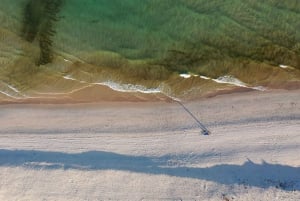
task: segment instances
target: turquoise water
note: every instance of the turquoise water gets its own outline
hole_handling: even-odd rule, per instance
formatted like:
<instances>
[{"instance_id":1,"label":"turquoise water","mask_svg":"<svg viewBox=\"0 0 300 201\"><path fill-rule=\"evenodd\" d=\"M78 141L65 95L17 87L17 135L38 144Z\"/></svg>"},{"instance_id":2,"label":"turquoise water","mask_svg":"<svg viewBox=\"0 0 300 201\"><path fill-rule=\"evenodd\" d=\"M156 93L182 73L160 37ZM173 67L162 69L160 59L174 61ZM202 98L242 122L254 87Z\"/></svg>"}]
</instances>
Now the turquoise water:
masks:
<instances>
[{"instance_id":1,"label":"turquoise water","mask_svg":"<svg viewBox=\"0 0 300 201\"><path fill-rule=\"evenodd\" d=\"M243 1L239 0L227 1L179 0L100 0L94 1L68 0L61 9L59 27L61 34L67 33L70 41L66 41L64 45L71 46L75 49L79 47L89 50L104 50L116 52L129 59L143 59L150 58L161 59L169 55L178 57L178 51L186 52L187 65L197 63L195 60L206 62L210 59L215 59L227 57L244 57L262 61L266 60L276 63L299 64L286 58L297 52L299 57L300 45L300 4L298 0L276 1L263 1L255 0ZM275 55L268 55L264 48L274 51L292 51L279 58ZM75 44L77 39L79 44Z\"/></svg>"},{"instance_id":2,"label":"turquoise water","mask_svg":"<svg viewBox=\"0 0 300 201\"><path fill-rule=\"evenodd\" d=\"M159 74L175 72L191 72L217 78L216 77L250 68L254 65L266 64L268 66L288 65L300 70L300 0L233 0L227 1L213 0L209 1L203 0L50 0L1 0L0 13L1 29L10 31L29 43L34 45L40 49L39 55L32 54L37 65L43 65L52 62L54 56L63 52L75 56L88 63L98 66L104 66L112 68L128 68L132 71L139 71L139 69L159 69ZM156 79L160 76L149 73L149 79Z\"/></svg>"},{"instance_id":3,"label":"turquoise water","mask_svg":"<svg viewBox=\"0 0 300 201\"><path fill-rule=\"evenodd\" d=\"M300 3L296 0L287 0L283 1L277 0L250 0L246 1L240 0L223 1L215 0L210 1L200 0L83 0L58 0L63 2L57 15L58 20L55 24L57 41L53 41L58 48L71 47L78 51L83 49L87 51L98 50L105 50L119 53L127 58L135 59L160 57L168 50L184 50L207 52L219 50L221 54L232 56L258 57L253 51L268 45L278 46L293 51L299 50L300 34ZM14 15L20 20L24 20L24 13L20 12L30 0L15 0L14 5L19 13L6 13L10 15ZM6 12L5 7L12 7L11 1L1 0L2 12ZM33 4L41 7L38 2L47 2L47 0L32 0ZM42 17L48 13L42 13L34 17ZM56 1L49 1L51 5Z\"/></svg>"}]
</instances>

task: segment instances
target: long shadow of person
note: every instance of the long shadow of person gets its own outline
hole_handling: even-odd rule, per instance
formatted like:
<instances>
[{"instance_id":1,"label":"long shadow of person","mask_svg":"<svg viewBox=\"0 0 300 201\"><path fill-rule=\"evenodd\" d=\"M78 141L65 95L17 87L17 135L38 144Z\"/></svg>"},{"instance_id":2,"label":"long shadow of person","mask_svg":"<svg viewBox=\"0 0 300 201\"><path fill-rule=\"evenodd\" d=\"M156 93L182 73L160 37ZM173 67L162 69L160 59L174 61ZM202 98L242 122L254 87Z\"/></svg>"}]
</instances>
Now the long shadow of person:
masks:
<instances>
[{"instance_id":1,"label":"long shadow of person","mask_svg":"<svg viewBox=\"0 0 300 201\"><path fill-rule=\"evenodd\" d=\"M132 172L153 175L167 175L177 177L198 179L215 182L227 185L238 185L253 186L263 188L275 187L287 191L300 191L300 167L295 167L278 164L272 164L265 162L257 164L249 160L242 165L230 164L220 164L209 167L190 167L182 165L182 161L186 161L186 155L167 155L159 157L133 156L101 151L92 151L80 153L73 153L51 152L23 150L0 150L0 167L20 167L34 169L75 169L88 171L107 170L115 170ZM200 155L198 157L200 161L204 156ZM188 162L193 164L193 161Z\"/></svg>"}]
</instances>

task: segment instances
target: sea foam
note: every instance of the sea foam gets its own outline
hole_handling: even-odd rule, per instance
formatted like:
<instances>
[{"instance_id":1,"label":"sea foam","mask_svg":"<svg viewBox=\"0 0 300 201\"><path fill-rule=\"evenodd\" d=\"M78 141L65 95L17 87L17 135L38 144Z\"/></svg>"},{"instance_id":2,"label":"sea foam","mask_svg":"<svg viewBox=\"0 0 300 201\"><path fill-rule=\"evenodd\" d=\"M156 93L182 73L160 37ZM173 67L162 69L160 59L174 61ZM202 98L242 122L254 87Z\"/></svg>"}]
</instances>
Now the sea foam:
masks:
<instances>
[{"instance_id":1,"label":"sea foam","mask_svg":"<svg viewBox=\"0 0 300 201\"><path fill-rule=\"evenodd\" d=\"M214 81L218 83L230 84L241 87L248 87L247 84L232 76L228 75L224 76L223 76L216 79L211 79Z\"/></svg>"},{"instance_id":2,"label":"sea foam","mask_svg":"<svg viewBox=\"0 0 300 201\"><path fill-rule=\"evenodd\" d=\"M26 97L26 95L22 94L18 89L13 86L2 81L0 81L0 93L5 95L11 98L16 99L23 98L21 97Z\"/></svg>"},{"instance_id":3,"label":"sea foam","mask_svg":"<svg viewBox=\"0 0 300 201\"><path fill-rule=\"evenodd\" d=\"M95 83L93 84L103 85L108 87L116 91L123 92L132 92L149 93L161 93L160 89L156 88L146 88L146 87L141 85L127 84L123 84L117 83L113 81L104 81L106 82Z\"/></svg>"},{"instance_id":4,"label":"sea foam","mask_svg":"<svg viewBox=\"0 0 300 201\"><path fill-rule=\"evenodd\" d=\"M222 76L216 79L211 79L214 81L218 83L229 84L241 87L254 89L255 90L264 91L267 89L264 87L260 86L252 87L238 79L230 75L225 75L227 76Z\"/></svg>"}]
</instances>

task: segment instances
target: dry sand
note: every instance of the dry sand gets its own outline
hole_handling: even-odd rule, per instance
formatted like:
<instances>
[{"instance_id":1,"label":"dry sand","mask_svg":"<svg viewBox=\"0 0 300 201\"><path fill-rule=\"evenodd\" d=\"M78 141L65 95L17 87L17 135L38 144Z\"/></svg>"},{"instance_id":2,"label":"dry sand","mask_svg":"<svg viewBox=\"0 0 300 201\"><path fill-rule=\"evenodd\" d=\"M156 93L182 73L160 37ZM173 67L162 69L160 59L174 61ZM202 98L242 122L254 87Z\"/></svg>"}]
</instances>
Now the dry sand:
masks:
<instances>
[{"instance_id":1,"label":"dry sand","mask_svg":"<svg viewBox=\"0 0 300 201\"><path fill-rule=\"evenodd\" d=\"M276 91L235 93L186 102L184 104L197 118L209 128L212 134L208 136L201 135L197 124L178 103L170 101L130 102L122 101L107 101L91 104L47 104L9 104L0 106L0 200L147 200L300 200L300 90L286 91Z\"/></svg>"}]
</instances>

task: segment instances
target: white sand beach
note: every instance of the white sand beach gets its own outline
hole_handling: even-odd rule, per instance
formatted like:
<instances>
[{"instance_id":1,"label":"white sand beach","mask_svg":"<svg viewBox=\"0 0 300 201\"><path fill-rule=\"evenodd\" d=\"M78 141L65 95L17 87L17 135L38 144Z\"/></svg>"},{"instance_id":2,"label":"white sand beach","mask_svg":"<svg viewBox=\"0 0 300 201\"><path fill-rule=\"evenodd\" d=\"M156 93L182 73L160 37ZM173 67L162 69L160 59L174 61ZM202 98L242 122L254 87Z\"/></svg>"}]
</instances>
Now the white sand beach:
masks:
<instances>
[{"instance_id":1,"label":"white sand beach","mask_svg":"<svg viewBox=\"0 0 300 201\"><path fill-rule=\"evenodd\" d=\"M142 102L110 101L86 104L5 104L0 106L0 200L161 200L295 200L300 200L300 90L288 91L282 90L261 92L256 91L223 95L183 103L212 133L208 136L202 135L196 122L178 103L167 101Z\"/></svg>"}]
</instances>

